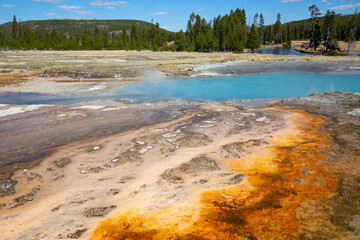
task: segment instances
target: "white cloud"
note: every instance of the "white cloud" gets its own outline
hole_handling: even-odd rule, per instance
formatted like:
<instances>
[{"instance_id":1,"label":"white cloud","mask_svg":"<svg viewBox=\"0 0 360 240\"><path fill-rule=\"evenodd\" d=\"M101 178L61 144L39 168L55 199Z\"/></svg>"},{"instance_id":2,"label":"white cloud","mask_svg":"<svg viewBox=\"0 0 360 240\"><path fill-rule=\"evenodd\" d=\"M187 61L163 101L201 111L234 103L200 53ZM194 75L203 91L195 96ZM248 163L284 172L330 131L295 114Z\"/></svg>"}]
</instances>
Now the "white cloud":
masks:
<instances>
[{"instance_id":1,"label":"white cloud","mask_svg":"<svg viewBox=\"0 0 360 240\"><path fill-rule=\"evenodd\" d=\"M335 7L331 8L331 10L342 10L351 9L355 8L360 7L360 3L356 3L354 4L342 5Z\"/></svg>"},{"instance_id":2,"label":"white cloud","mask_svg":"<svg viewBox=\"0 0 360 240\"><path fill-rule=\"evenodd\" d=\"M83 15L95 16L99 16L96 12L89 10L80 10L84 8L85 7L79 6L73 6L65 5L61 5L56 7L65 11L71 12L76 14Z\"/></svg>"},{"instance_id":3,"label":"white cloud","mask_svg":"<svg viewBox=\"0 0 360 240\"><path fill-rule=\"evenodd\" d=\"M280 2L282 3L295 2L304 1L302 0L281 0Z\"/></svg>"},{"instance_id":4,"label":"white cloud","mask_svg":"<svg viewBox=\"0 0 360 240\"><path fill-rule=\"evenodd\" d=\"M57 8L67 11L71 12L81 9L85 8L81 6L74 6L64 5L60 5L62 6L57 6Z\"/></svg>"},{"instance_id":5,"label":"white cloud","mask_svg":"<svg viewBox=\"0 0 360 240\"><path fill-rule=\"evenodd\" d=\"M95 12L90 10L82 11L78 10L73 12L76 13L80 15L97 16L101 16L99 15Z\"/></svg>"},{"instance_id":6,"label":"white cloud","mask_svg":"<svg viewBox=\"0 0 360 240\"><path fill-rule=\"evenodd\" d=\"M205 10L204 8L202 8L193 10L190 11L196 13L197 12L201 12Z\"/></svg>"},{"instance_id":7,"label":"white cloud","mask_svg":"<svg viewBox=\"0 0 360 240\"><path fill-rule=\"evenodd\" d=\"M43 2L56 3L64 1L65 0L34 0L32 1L39 2Z\"/></svg>"},{"instance_id":8,"label":"white cloud","mask_svg":"<svg viewBox=\"0 0 360 240\"><path fill-rule=\"evenodd\" d=\"M332 3L327 0L321 0L322 3L327 3L325 4L331 5Z\"/></svg>"},{"instance_id":9,"label":"white cloud","mask_svg":"<svg viewBox=\"0 0 360 240\"><path fill-rule=\"evenodd\" d=\"M167 12L155 12L157 13L153 13L150 15L155 16L160 16L170 14Z\"/></svg>"},{"instance_id":10,"label":"white cloud","mask_svg":"<svg viewBox=\"0 0 360 240\"><path fill-rule=\"evenodd\" d=\"M46 16L60 16L60 14L56 13L47 13Z\"/></svg>"},{"instance_id":11,"label":"white cloud","mask_svg":"<svg viewBox=\"0 0 360 240\"><path fill-rule=\"evenodd\" d=\"M108 6L125 6L129 3L128 2L120 1L110 1L100 0L96 0L89 3L91 4L89 5L101 7Z\"/></svg>"},{"instance_id":12,"label":"white cloud","mask_svg":"<svg viewBox=\"0 0 360 240\"><path fill-rule=\"evenodd\" d=\"M58 13L47 13L46 16L57 18L61 19L62 18L66 18L70 15L62 15Z\"/></svg>"},{"instance_id":13,"label":"white cloud","mask_svg":"<svg viewBox=\"0 0 360 240\"><path fill-rule=\"evenodd\" d=\"M3 4L2 7L11 8L15 8L16 6L17 5L13 5Z\"/></svg>"}]
</instances>

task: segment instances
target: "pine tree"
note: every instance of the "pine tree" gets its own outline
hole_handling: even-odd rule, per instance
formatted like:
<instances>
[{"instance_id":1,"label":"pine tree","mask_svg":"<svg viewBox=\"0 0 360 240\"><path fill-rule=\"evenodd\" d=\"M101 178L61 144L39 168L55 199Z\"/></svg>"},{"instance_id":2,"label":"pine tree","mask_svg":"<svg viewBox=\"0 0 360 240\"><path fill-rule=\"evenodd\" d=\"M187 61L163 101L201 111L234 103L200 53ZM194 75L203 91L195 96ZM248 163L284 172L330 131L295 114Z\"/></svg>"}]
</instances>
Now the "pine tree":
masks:
<instances>
[{"instance_id":1,"label":"pine tree","mask_svg":"<svg viewBox=\"0 0 360 240\"><path fill-rule=\"evenodd\" d=\"M257 32L255 24L252 24L248 38L247 43L247 47L252 50L253 54L254 53L254 49L259 48L260 46L258 32Z\"/></svg>"},{"instance_id":2,"label":"pine tree","mask_svg":"<svg viewBox=\"0 0 360 240\"><path fill-rule=\"evenodd\" d=\"M335 36L335 26L336 16L334 11L331 12L328 10L325 16L324 25L324 35L326 51L328 50L328 46L329 42L333 40Z\"/></svg>"},{"instance_id":3,"label":"pine tree","mask_svg":"<svg viewBox=\"0 0 360 240\"><path fill-rule=\"evenodd\" d=\"M286 48L290 49L292 44L292 29L291 31L292 27L288 24L283 27L287 30L285 32L286 36L285 37L284 36L285 40L283 45L285 49Z\"/></svg>"},{"instance_id":4,"label":"pine tree","mask_svg":"<svg viewBox=\"0 0 360 240\"><path fill-rule=\"evenodd\" d=\"M131 50L137 50L138 48L138 33L137 28L135 24L133 24L131 28L130 38L131 46Z\"/></svg>"},{"instance_id":5,"label":"pine tree","mask_svg":"<svg viewBox=\"0 0 360 240\"><path fill-rule=\"evenodd\" d=\"M130 48L129 43L129 35L127 34L127 30L125 26L124 26L122 30L122 42L123 40L124 49L128 50Z\"/></svg>"},{"instance_id":6,"label":"pine tree","mask_svg":"<svg viewBox=\"0 0 360 240\"><path fill-rule=\"evenodd\" d=\"M89 49L90 41L90 39L88 31L85 29L81 37L81 43L82 49L87 50Z\"/></svg>"},{"instance_id":7,"label":"pine tree","mask_svg":"<svg viewBox=\"0 0 360 240\"><path fill-rule=\"evenodd\" d=\"M213 27L212 29L210 22L205 28L205 34L206 44L205 48L207 52L213 52L215 49L217 44L216 37L215 38Z\"/></svg>"},{"instance_id":8,"label":"pine tree","mask_svg":"<svg viewBox=\"0 0 360 240\"><path fill-rule=\"evenodd\" d=\"M190 16L187 26L187 31L186 31L189 37L192 42L195 38L194 28L195 20L195 14L193 11L192 14Z\"/></svg>"},{"instance_id":9,"label":"pine tree","mask_svg":"<svg viewBox=\"0 0 360 240\"><path fill-rule=\"evenodd\" d=\"M258 25L258 21L259 15L257 12L254 16L253 24L255 24L255 27L258 28L259 26Z\"/></svg>"},{"instance_id":10,"label":"pine tree","mask_svg":"<svg viewBox=\"0 0 360 240\"><path fill-rule=\"evenodd\" d=\"M311 14L312 30L310 42L313 45L315 52L321 41L321 36L318 35L321 35L320 30L319 16L321 15L319 8L315 4L310 6L309 5L310 16Z\"/></svg>"},{"instance_id":11,"label":"pine tree","mask_svg":"<svg viewBox=\"0 0 360 240\"><path fill-rule=\"evenodd\" d=\"M200 32L200 33L196 35L195 42L195 51L198 52L203 52L205 49L206 41L205 36L203 32Z\"/></svg>"},{"instance_id":12,"label":"pine tree","mask_svg":"<svg viewBox=\"0 0 360 240\"><path fill-rule=\"evenodd\" d=\"M277 20L274 26L274 42L275 44L279 44L282 43L282 30L281 17L280 13L278 13L277 18Z\"/></svg>"},{"instance_id":13,"label":"pine tree","mask_svg":"<svg viewBox=\"0 0 360 240\"><path fill-rule=\"evenodd\" d=\"M299 26L296 24L294 24L293 29L293 38L291 39L299 40L301 39L300 36Z\"/></svg>"},{"instance_id":14,"label":"pine tree","mask_svg":"<svg viewBox=\"0 0 360 240\"><path fill-rule=\"evenodd\" d=\"M14 41L17 37L18 33L18 25L15 14L13 17L12 28L12 38Z\"/></svg>"},{"instance_id":15,"label":"pine tree","mask_svg":"<svg viewBox=\"0 0 360 240\"><path fill-rule=\"evenodd\" d=\"M94 43L92 47L93 50L102 50L103 47L101 34L100 31L100 29L96 26L95 25L94 32Z\"/></svg>"},{"instance_id":16,"label":"pine tree","mask_svg":"<svg viewBox=\"0 0 360 240\"><path fill-rule=\"evenodd\" d=\"M23 31L23 40L24 44L26 47L26 49L30 49L33 48L33 40L32 36L34 35L33 30L32 32L31 28L24 28Z\"/></svg>"},{"instance_id":17,"label":"pine tree","mask_svg":"<svg viewBox=\"0 0 360 240\"><path fill-rule=\"evenodd\" d=\"M105 49L109 49L111 44L111 43L108 31L107 30L103 32L102 41L103 39L103 48Z\"/></svg>"},{"instance_id":18,"label":"pine tree","mask_svg":"<svg viewBox=\"0 0 360 240\"><path fill-rule=\"evenodd\" d=\"M58 48L58 43L60 42L58 33L55 27L53 27L48 39L49 39L48 42L48 48L55 50L59 49Z\"/></svg>"},{"instance_id":19,"label":"pine tree","mask_svg":"<svg viewBox=\"0 0 360 240\"><path fill-rule=\"evenodd\" d=\"M325 40L328 41L332 40L334 38L335 34L335 28L336 16L334 11L330 12L328 9L327 12L325 16L324 24L325 36Z\"/></svg>"},{"instance_id":20,"label":"pine tree","mask_svg":"<svg viewBox=\"0 0 360 240\"><path fill-rule=\"evenodd\" d=\"M246 14L245 9L242 9L241 14L241 25L246 26Z\"/></svg>"},{"instance_id":21,"label":"pine tree","mask_svg":"<svg viewBox=\"0 0 360 240\"><path fill-rule=\"evenodd\" d=\"M265 25L263 14L260 14L259 30L259 38L260 44L264 44L264 23Z\"/></svg>"},{"instance_id":22,"label":"pine tree","mask_svg":"<svg viewBox=\"0 0 360 240\"><path fill-rule=\"evenodd\" d=\"M201 28L202 26L201 21L201 17L198 15L196 15L195 18L196 19L193 27L194 36L198 35L200 33L202 29Z\"/></svg>"},{"instance_id":23,"label":"pine tree","mask_svg":"<svg viewBox=\"0 0 360 240\"><path fill-rule=\"evenodd\" d=\"M355 44L356 38L356 21L355 17L352 17L349 22L348 27L347 39L346 40L348 43L348 52L350 53L354 49L356 42Z\"/></svg>"},{"instance_id":24,"label":"pine tree","mask_svg":"<svg viewBox=\"0 0 360 240\"><path fill-rule=\"evenodd\" d=\"M176 51L185 51L187 48L187 41L185 33L181 30L177 33L176 32L175 43Z\"/></svg>"}]
</instances>

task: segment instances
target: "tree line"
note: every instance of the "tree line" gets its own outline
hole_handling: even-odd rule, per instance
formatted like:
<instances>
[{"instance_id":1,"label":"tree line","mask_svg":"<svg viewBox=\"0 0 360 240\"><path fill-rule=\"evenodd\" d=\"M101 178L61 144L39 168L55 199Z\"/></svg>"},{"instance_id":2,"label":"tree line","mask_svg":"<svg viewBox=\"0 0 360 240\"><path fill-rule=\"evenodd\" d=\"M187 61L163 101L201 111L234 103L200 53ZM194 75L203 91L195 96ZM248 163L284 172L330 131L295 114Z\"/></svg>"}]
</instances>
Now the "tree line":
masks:
<instances>
[{"instance_id":1,"label":"tree line","mask_svg":"<svg viewBox=\"0 0 360 240\"><path fill-rule=\"evenodd\" d=\"M123 49L128 50L143 50L147 49L157 51L162 47L164 51L167 50L167 43L175 37L175 34L164 30L160 28L158 23L148 28L139 29L134 23L130 29L123 27L121 34L110 33L106 30L101 30L96 26L92 29L85 29L82 34L67 34L59 31L54 27L50 30L46 30L41 27L36 30L33 30L29 27L25 27L24 24L17 22L15 15L11 27L6 31L0 31L0 47L7 49L19 49L28 50L32 49L43 50L100 50L104 49L109 50Z\"/></svg>"},{"instance_id":2,"label":"tree line","mask_svg":"<svg viewBox=\"0 0 360 240\"><path fill-rule=\"evenodd\" d=\"M347 41L350 49L354 44L354 42L360 39L360 15L357 11L353 14L344 16L340 15L336 15L334 11L327 10L324 16L321 16L322 14L316 5L311 5L308 10L311 17L307 20L296 21L282 24L281 21L281 16L279 13L275 24L266 26L264 32L262 44L283 44L288 47L292 40L310 40L310 45L316 50L320 43L324 42L325 48L339 41Z\"/></svg>"},{"instance_id":3,"label":"tree line","mask_svg":"<svg viewBox=\"0 0 360 240\"><path fill-rule=\"evenodd\" d=\"M255 23L249 27L246 23L246 14L244 9L237 9L224 16L219 16L208 22L203 18L192 13L189 19L186 32L180 31L176 33L170 32L160 28L158 23L154 24L149 28L138 29L135 24L129 29L124 28L116 33L110 33L106 30L101 30L96 26L92 29L85 29L82 34L68 34L58 31L55 26L50 30L46 30L41 27L35 30L17 21L15 15L10 29L4 31L0 31L0 47L7 49L21 49L26 50L30 49L45 50L121 50L184 51L206 52L221 51L243 52L246 47L253 49L260 47L258 27ZM261 22L263 27L264 21Z\"/></svg>"},{"instance_id":4,"label":"tree line","mask_svg":"<svg viewBox=\"0 0 360 240\"><path fill-rule=\"evenodd\" d=\"M176 34L175 45L176 51L188 51L205 52L222 51L243 52L244 48L256 49L260 46L258 31L256 24L254 22L249 30L247 23L246 13L244 9L237 8L235 11L231 10L230 13L220 17L220 15L209 22L199 16L192 13L187 24L187 29L185 33L182 30Z\"/></svg>"},{"instance_id":5,"label":"tree line","mask_svg":"<svg viewBox=\"0 0 360 240\"><path fill-rule=\"evenodd\" d=\"M210 21L192 13L187 23L187 28L185 32L181 30L175 33L161 29L158 23L154 24L149 28L138 28L135 23L130 29L123 27L122 31L109 33L106 29L101 31L96 25L93 29L85 29L82 34L67 34L59 31L54 27L50 30L46 30L41 27L35 30L17 21L15 15L10 29L0 32L0 47L4 49L13 49L62 50L141 50L164 51L189 51L202 52L225 51L240 53L246 48L254 50L262 44L281 44L285 47L291 47L292 40L301 40L310 39L310 44L316 49L323 40L326 44L342 40L352 43L360 38L360 14L354 14L350 17L342 16L338 17L334 12L327 11L324 17L320 17L321 13L316 5L309 6L310 19L282 24L280 12L274 24L266 26L264 16L257 14L251 19L247 19L246 11L239 8L223 16L219 15Z\"/></svg>"}]
</instances>

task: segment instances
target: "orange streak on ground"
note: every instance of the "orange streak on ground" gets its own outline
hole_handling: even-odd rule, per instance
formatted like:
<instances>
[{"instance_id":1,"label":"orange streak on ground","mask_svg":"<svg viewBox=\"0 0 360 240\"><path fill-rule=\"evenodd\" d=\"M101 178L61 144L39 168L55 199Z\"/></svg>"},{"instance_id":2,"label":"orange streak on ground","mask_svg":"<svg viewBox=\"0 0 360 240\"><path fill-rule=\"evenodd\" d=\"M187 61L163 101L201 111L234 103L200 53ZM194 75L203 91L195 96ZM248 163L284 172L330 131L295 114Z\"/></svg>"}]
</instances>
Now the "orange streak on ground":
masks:
<instances>
[{"instance_id":1,"label":"orange streak on ground","mask_svg":"<svg viewBox=\"0 0 360 240\"><path fill-rule=\"evenodd\" d=\"M326 150L330 143L326 134L320 132L320 127L323 121L320 117L316 117L299 110L283 110L293 113L289 119L289 126L269 140L272 144L256 151L246 158L234 160L224 160L230 163L231 170L248 175L246 180L237 186L202 192L199 197L192 197L192 201L181 205L174 205L159 211L149 212L138 211L130 212L106 219L100 223L93 233L90 239L273 239L296 238L302 219L297 216L297 209L303 202L326 200L337 188L337 177L329 173L328 167L324 163Z\"/></svg>"}]
</instances>

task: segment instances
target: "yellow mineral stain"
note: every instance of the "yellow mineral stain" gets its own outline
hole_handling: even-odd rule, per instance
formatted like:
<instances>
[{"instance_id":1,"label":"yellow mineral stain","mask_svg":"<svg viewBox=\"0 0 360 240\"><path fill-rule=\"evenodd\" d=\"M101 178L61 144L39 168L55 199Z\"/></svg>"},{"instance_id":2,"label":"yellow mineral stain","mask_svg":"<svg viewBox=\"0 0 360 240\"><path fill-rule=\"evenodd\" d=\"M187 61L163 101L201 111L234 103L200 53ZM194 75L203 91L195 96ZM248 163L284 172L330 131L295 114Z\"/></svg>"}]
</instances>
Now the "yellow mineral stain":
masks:
<instances>
[{"instance_id":1,"label":"yellow mineral stain","mask_svg":"<svg viewBox=\"0 0 360 240\"><path fill-rule=\"evenodd\" d=\"M306 201L320 201L326 199L337 190L337 176L331 175L325 162L325 153L330 145L327 135L320 130L323 119L299 110L277 109L293 113L288 118L288 127L268 140L271 144L255 151L246 158L234 160L226 159L232 170L246 175L246 180L234 187L226 187L210 191L205 191L190 198L189 202L182 204L172 205L157 211L148 211L136 209L102 220L93 233L90 239L233 239L284 239L297 237L302 219L297 214L297 208Z\"/></svg>"}]
</instances>

